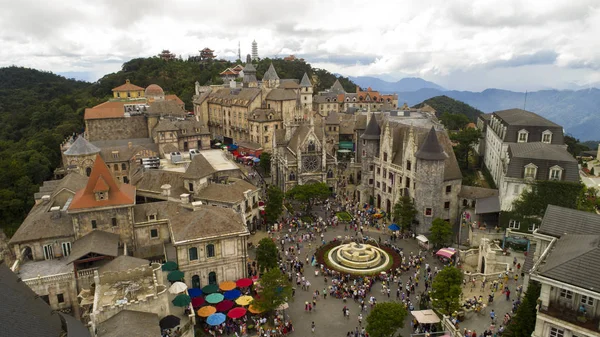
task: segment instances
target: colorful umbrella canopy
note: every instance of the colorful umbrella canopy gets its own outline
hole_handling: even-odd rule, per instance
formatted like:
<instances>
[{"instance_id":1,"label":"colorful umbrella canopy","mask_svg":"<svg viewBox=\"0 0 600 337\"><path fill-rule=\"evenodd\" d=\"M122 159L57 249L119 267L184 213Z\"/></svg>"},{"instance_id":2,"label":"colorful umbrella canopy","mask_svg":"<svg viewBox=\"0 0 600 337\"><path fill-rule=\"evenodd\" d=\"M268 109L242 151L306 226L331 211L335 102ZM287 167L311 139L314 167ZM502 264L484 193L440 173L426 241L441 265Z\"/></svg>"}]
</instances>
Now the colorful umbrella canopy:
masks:
<instances>
[{"instance_id":1,"label":"colorful umbrella canopy","mask_svg":"<svg viewBox=\"0 0 600 337\"><path fill-rule=\"evenodd\" d=\"M198 316L203 317L207 317L215 313L216 313L216 308L213 306L204 306L197 311Z\"/></svg>"},{"instance_id":2,"label":"colorful umbrella canopy","mask_svg":"<svg viewBox=\"0 0 600 337\"><path fill-rule=\"evenodd\" d=\"M205 304L205 299L202 297L193 297L191 301L192 305L194 308L198 308Z\"/></svg>"},{"instance_id":3,"label":"colorful umbrella canopy","mask_svg":"<svg viewBox=\"0 0 600 337\"><path fill-rule=\"evenodd\" d=\"M215 305L216 310L219 312L225 312L232 308L234 306L234 302L229 300L223 300L223 301Z\"/></svg>"},{"instance_id":4,"label":"colorful umbrella canopy","mask_svg":"<svg viewBox=\"0 0 600 337\"><path fill-rule=\"evenodd\" d=\"M456 250L452 248L442 248L436 252L436 255L448 258L451 258L456 252Z\"/></svg>"},{"instance_id":5,"label":"colorful umbrella canopy","mask_svg":"<svg viewBox=\"0 0 600 337\"><path fill-rule=\"evenodd\" d=\"M202 288L202 292L205 294L210 294L215 293L219 290L218 285L214 284L210 284Z\"/></svg>"},{"instance_id":6,"label":"colorful umbrella canopy","mask_svg":"<svg viewBox=\"0 0 600 337\"><path fill-rule=\"evenodd\" d=\"M224 291L227 291L235 289L236 285L236 283L232 281L224 281L219 284L219 288Z\"/></svg>"},{"instance_id":7,"label":"colorful umbrella canopy","mask_svg":"<svg viewBox=\"0 0 600 337\"><path fill-rule=\"evenodd\" d=\"M181 282L177 281L179 282L174 282L169 288L169 293L174 294L178 294L184 292L186 289L187 291L187 286L185 283Z\"/></svg>"},{"instance_id":8,"label":"colorful umbrella canopy","mask_svg":"<svg viewBox=\"0 0 600 337\"><path fill-rule=\"evenodd\" d=\"M227 291L223 294L225 299L230 300L234 300L241 296L241 291L237 289L232 289L234 290Z\"/></svg>"},{"instance_id":9,"label":"colorful umbrella canopy","mask_svg":"<svg viewBox=\"0 0 600 337\"><path fill-rule=\"evenodd\" d=\"M224 297L222 294L218 293L212 293L214 294L210 294L205 297L206 302L213 304L223 301Z\"/></svg>"},{"instance_id":10,"label":"colorful umbrella canopy","mask_svg":"<svg viewBox=\"0 0 600 337\"><path fill-rule=\"evenodd\" d=\"M168 315L160 320L159 323L161 329L170 329L174 328L180 324L180 318L176 316L172 315Z\"/></svg>"},{"instance_id":11,"label":"colorful umbrella canopy","mask_svg":"<svg viewBox=\"0 0 600 337\"><path fill-rule=\"evenodd\" d=\"M225 321L226 317L224 314L220 313L215 313L209 316L208 316L207 320L206 320L209 325L214 326L221 324Z\"/></svg>"},{"instance_id":12,"label":"colorful umbrella canopy","mask_svg":"<svg viewBox=\"0 0 600 337\"><path fill-rule=\"evenodd\" d=\"M201 289L197 288L192 288L188 289L188 295L192 298L200 297L203 294Z\"/></svg>"},{"instance_id":13,"label":"colorful umbrella canopy","mask_svg":"<svg viewBox=\"0 0 600 337\"><path fill-rule=\"evenodd\" d=\"M186 294L178 294L172 301L173 305L180 307L184 307L189 305L191 301L191 298Z\"/></svg>"},{"instance_id":14,"label":"colorful umbrella canopy","mask_svg":"<svg viewBox=\"0 0 600 337\"><path fill-rule=\"evenodd\" d=\"M397 231L401 229L400 228L397 224L394 223L390 225L389 224L388 228L393 231Z\"/></svg>"},{"instance_id":15,"label":"colorful umbrella canopy","mask_svg":"<svg viewBox=\"0 0 600 337\"><path fill-rule=\"evenodd\" d=\"M227 315L229 317L235 319L243 317L246 313L248 311L244 308L242 307L238 307L229 311Z\"/></svg>"},{"instance_id":16,"label":"colorful umbrella canopy","mask_svg":"<svg viewBox=\"0 0 600 337\"><path fill-rule=\"evenodd\" d=\"M241 278L243 279L239 279L236 283L236 286L241 288L246 287L248 287L252 285L253 283L251 279L249 278Z\"/></svg>"},{"instance_id":17,"label":"colorful umbrella canopy","mask_svg":"<svg viewBox=\"0 0 600 337\"><path fill-rule=\"evenodd\" d=\"M259 309L259 308L252 305L250 305L248 309L249 312L254 314L258 314L263 312L263 310Z\"/></svg>"},{"instance_id":18,"label":"colorful umbrella canopy","mask_svg":"<svg viewBox=\"0 0 600 337\"><path fill-rule=\"evenodd\" d=\"M163 271L174 271L178 269L178 266L176 262L172 261L169 261L164 264L163 263L162 267L161 267Z\"/></svg>"},{"instance_id":19,"label":"colorful umbrella canopy","mask_svg":"<svg viewBox=\"0 0 600 337\"><path fill-rule=\"evenodd\" d=\"M170 281L179 281L183 279L184 275L185 274L181 271L177 270L173 271L172 271L168 274L167 279Z\"/></svg>"},{"instance_id":20,"label":"colorful umbrella canopy","mask_svg":"<svg viewBox=\"0 0 600 337\"><path fill-rule=\"evenodd\" d=\"M246 295L239 297L235 302L239 305L240 305L244 306L249 304L253 301L253 297L251 296Z\"/></svg>"}]
</instances>

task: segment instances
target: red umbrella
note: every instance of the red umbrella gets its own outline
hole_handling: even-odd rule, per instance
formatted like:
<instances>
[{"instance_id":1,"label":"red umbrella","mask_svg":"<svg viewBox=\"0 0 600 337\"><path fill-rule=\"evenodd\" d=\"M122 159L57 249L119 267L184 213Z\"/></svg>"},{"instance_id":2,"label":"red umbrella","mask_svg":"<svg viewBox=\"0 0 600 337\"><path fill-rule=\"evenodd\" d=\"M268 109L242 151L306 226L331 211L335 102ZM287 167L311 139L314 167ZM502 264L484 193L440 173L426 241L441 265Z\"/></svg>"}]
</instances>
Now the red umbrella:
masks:
<instances>
[{"instance_id":1,"label":"red umbrella","mask_svg":"<svg viewBox=\"0 0 600 337\"><path fill-rule=\"evenodd\" d=\"M253 283L253 281L249 278L243 278L236 281L236 286L240 288L247 287L251 286Z\"/></svg>"},{"instance_id":2,"label":"red umbrella","mask_svg":"<svg viewBox=\"0 0 600 337\"><path fill-rule=\"evenodd\" d=\"M224 312L230 309L234 306L234 302L230 300L223 300L215 306L216 310L219 312Z\"/></svg>"},{"instance_id":3,"label":"red umbrella","mask_svg":"<svg viewBox=\"0 0 600 337\"><path fill-rule=\"evenodd\" d=\"M193 308L197 308L200 307L205 304L205 300L204 297L196 297L191 299L193 300L191 301Z\"/></svg>"},{"instance_id":4,"label":"red umbrella","mask_svg":"<svg viewBox=\"0 0 600 337\"><path fill-rule=\"evenodd\" d=\"M227 316L231 318L235 319L243 317L246 313L247 311L245 308L241 307L236 307L228 312Z\"/></svg>"}]
</instances>

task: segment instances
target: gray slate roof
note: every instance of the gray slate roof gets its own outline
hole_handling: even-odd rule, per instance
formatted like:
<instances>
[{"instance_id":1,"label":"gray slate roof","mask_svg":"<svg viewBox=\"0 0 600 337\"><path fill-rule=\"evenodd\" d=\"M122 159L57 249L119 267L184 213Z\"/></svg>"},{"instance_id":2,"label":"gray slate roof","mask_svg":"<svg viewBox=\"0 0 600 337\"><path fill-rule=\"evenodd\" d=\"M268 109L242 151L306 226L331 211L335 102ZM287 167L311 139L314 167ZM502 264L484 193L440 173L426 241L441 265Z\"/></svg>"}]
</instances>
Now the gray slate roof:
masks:
<instances>
[{"instance_id":1,"label":"gray slate roof","mask_svg":"<svg viewBox=\"0 0 600 337\"><path fill-rule=\"evenodd\" d=\"M312 87L312 84L309 78L308 77L307 73L305 72L300 83L300 87Z\"/></svg>"},{"instance_id":2,"label":"gray slate roof","mask_svg":"<svg viewBox=\"0 0 600 337\"><path fill-rule=\"evenodd\" d=\"M364 132L361 136L362 139L366 139L371 140L380 139L381 131L381 129L376 119L374 114L372 114L370 118L366 128Z\"/></svg>"},{"instance_id":3,"label":"gray slate roof","mask_svg":"<svg viewBox=\"0 0 600 337\"><path fill-rule=\"evenodd\" d=\"M265 99L268 100L274 100L278 101L289 100L295 100L297 99L297 95L293 90L289 90L277 88L275 88L268 93Z\"/></svg>"},{"instance_id":4,"label":"gray slate roof","mask_svg":"<svg viewBox=\"0 0 600 337\"><path fill-rule=\"evenodd\" d=\"M134 257L125 255L121 255L109 262L99 268L98 271L101 274L105 272L119 272L137 268L144 266L148 266L150 262L148 260Z\"/></svg>"},{"instance_id":5,"label":"gray slate roof","mask_svg":"<svg viewBox=\"0 0 600 337\"><path fill-rule=\"evenodd\" d=\"M538 232L556 237L560 237L565 234L577 234L600 235L600 215L593 213L576 210L553 205L548 205Z\"/></svg>"},{"instance_id":6,"label":"gray slate roof","mask_svg":"<svg viewBox=\"0 0 600 337\"><path fill-rule=\"evenodd\" d=\"M565 146L561 145L556 145L539 142L533 142L529 143L513 143L509 144L512 157L524 158L539 159L569 162L577 163L577 161L567 150Z\"/></svg>"},{"instance_id":7,"label":"gray slate roof","mask_svg":"<svg viewBox=\"0 0 600 337\"><path fill-rule=\"evenodd\" d=\"M509 143L508 153L510 160L507 167L506 176L516 178L524 178L525 166L531 163L537 166L536 180L549 180L551 167L558 166L563 169L561 180L565 181L576 182L580 181L578 164L576 159L568 152L564 146L536 142L534 143Z\"/></svg>"},{"instance_id":8,"label":"gray slate roof","mask_svg":"<svg viewBox=\"0 0 600 337\"><path fill-rule=\"evenodd\" d=\"M493 213L500 212L501 208L500 207L500 203L499 198L496 194L496 196L492 196L483 198L476 199L475 212L476 214L480 214Z\"/></svg>"},{"instance_id":9,"label":"gray slate roof","mask_svg":"<svg viewBox=\"0 0 600 337\"><path fill-rule=\"evenodd\" d=\"M561 126L551 121L532 112L521 109L508 109L506 110L497 111L493 113L505 122L510 125L527 126L538 126L555 127L559 127Z\"/></svg>"},{"instance_id":10,"label":"gray slate roof","mask_svg":"<svg viewBox=\"0 0 600 337\"><path fill-rule=\"evenodd\" d=\"M159 318L157 314L130 310L123 310L118 313L107 320L99 324L97 328L98 337L139 337L160 336L161 332L159 324Z\"/></svg>"},{"instance_id":11,"label":"gray slate roof","mask_svg":"<svg viewBox=\"0 0 600 337\"><path fill-rule=\"evenodd\" d=\"M416 153L415 157L420 159L427 160L437 161L438 160L446 160L447 156L444 151L438 140L437 133L433 125L429 132L425 141Z\"/></svg>"},{"instance_id":12,"label":"gray slate roof","mask_svg":"<svg viewBox=\"0 0 600 337\"><path fill-rule=\"evenodd\" d=\"M101 255L116 257L118 254L119 236L118 234L110 233L99 230L95 230L73 242L72 251L67 261L68 264L90 253L95 253Z\"/></svg>"},{"instance_id":13,"label":"gray slate roof","mask_svg":"<svg viewBox=\"0 0 600 337\"><path fill-rule=\"evenodd\" d=\"M185 172L182 177L186 179L199 179L210 175L216 172L216 171L206 158L202 155L197 155L199 156L195 156L191 163Z\"/></svg>"},{"instance_id":14,"label":"gray slate roof","mask_svg":"<svg viewBox=\"0 0 600 337\"><path fill-rule=\"evenodd\" d=\"M337 94L344 94L346 93L343 87L337 78L336 80L330 89L330 92Z\"/></svg>"},{"instance_id":15,"label":"gray slate roof","mask_svg":"<svg viewBox=\"0 0 600 337\"><path fill-rule=\"evenodd\" d=\"M551 251L549 255L545 258L545 262L539 269L539 275L553 279L579 287L591 290L596 292L600 292L600 267L598 263L600 260L600 235L576 234L567 234L560 237Z\"/></svg>"},{"instance_id":16,"label":"gray slate roof","mask_svg":"<svg viewBox=\"0 0 600 337\"><path fill-rule=\"evenodd\" d=\"M86 140L83 136L79 136L64 153L65 155L72 156L86 155L95 154L100 152L100 148L97 147Z\"/></svg>"},{"instance_id":17,"label":"gray slate roof","mask_svg":"<svg viewBox=\"0 0 600 337\"><path fill-rule=\"evenodd\" d=\"M0 311L0 322L2 322L2 336L52 337L66 336L69 337L89 337L89 332L84 329L77 329L76 324L83 325L79 322L68 321L66 326L67 330L65 336L61 324L61 320L59 312L53 310L32 290L24 283L20 281L19 277L11 271L5 263L0 262Z\"/></svg>"},{"instance_id":18,"label":"gray slate roof","mask_svg":"<svg viewBox=\"0 0 600 337\"><path fill-rule=\"evenodd\" d=\"M279 76L278 76L276 71L273 65L273 63L271 63L268 69L264 74L263 79L263 81L274 80L279 80Z\"/></svg>"},{"instance_id":19,"label":"gray slate roof","mask_svg":"<svg viewBox=\"0 0 600 337\"><path fill-rule=\"evenodd\" d=\"M250 190L255 191L259 188L244 180L240 179L228 184L220 184L214 183L210 184L196 193L196 198L201 200L228 203L237 203L244 200L244 192Z\"/></svg>"},{"instance_id":20,"label":"gray slate roof","mask_svg":"<svg viewBox=\"0 0 600 337\"><path fill-rule=\"evenodd\" d=\"M486 198L492 196L498 196L499 194L498 189L493 189L473 186L469 186L463 185L458 195L460 198L473 199Z\"/></svg>"}]
</instances>

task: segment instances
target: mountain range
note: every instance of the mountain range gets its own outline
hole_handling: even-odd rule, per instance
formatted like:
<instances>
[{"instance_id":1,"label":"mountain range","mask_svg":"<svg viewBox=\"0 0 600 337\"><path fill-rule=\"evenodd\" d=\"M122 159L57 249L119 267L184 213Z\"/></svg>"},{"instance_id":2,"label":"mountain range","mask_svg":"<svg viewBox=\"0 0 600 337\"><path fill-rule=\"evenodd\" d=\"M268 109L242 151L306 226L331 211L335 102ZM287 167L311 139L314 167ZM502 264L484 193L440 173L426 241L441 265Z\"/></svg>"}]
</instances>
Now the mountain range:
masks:
<instances>
[{"instance_id":1,"label":"mountain range","mask_svg":"<svg viewBox=\"0 0 600 337\"><path fill-rule=\"evenodd\" d=\"M433 97L444 95L468 104L486 113L513 108L522 108L536 113L564 127L565 132L583 141L600 139L600 89L592 88L577 90L543 90L525 93L498 89L487 89L481 92L446 90L437 84L417 78L406 78L396 82L388 82L372 77L350 77L350 79L362 87L370 87L374 90L378 90L384 93L397 93L399 104L407 103L410 107ZM409 88L405 90L389 90L389 88L403 88Z\"/></svg>"}]
</instances>

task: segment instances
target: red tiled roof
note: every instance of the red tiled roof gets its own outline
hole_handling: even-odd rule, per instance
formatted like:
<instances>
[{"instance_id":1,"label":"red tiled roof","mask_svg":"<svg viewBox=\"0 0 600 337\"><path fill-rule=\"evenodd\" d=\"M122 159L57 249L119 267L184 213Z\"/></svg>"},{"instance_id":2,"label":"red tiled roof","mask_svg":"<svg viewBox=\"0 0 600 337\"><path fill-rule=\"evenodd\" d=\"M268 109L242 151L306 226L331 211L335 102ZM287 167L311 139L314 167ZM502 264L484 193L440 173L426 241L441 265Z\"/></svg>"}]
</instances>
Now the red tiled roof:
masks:
<instances>
[{"instance_id":1,"label":"red tiled roof","mask_svg":"<svg viewBox=\"0 0 600 337\"><path fill-rule=\"evenodd\" d=\"M135 187L128 184L117 185L115 181L101 157L97 154L89 179L85 188L81 190L77 191L69 207L69 210L74 210L99 207L130 205L135 204ZM96 200L95 191L107 191L107 198L104 200Z\"/></svg>"},{"instance_id":2,"label":"red tiled roof","mask_svg":"<svg viewBox=\"0 0 600 337\"><path fill-rule=\"evenodd\" d=\"M174 94L169 94L171 95L165 95L165 100L168 101L174 101L180 105L184 106L183 105L185 104L178 96Z\"/></svg>"},{"instance_id":3,"label":"red tiled roof","mask_svg":"<svg viewBox=\"0 0 600 337\"><path fill-rule=\"evenodd\" d=\"M138 86L130 83L128 79L125 84L122 85L112 89L112 91L116 91L120 92L125 91L144 91L144 88Z\"/></svg>"},{"instance_id":4,"label":"red tiled roof","mask_svg":"<svg viewBox=\"0 0 600 337\"><path fill-rule=\"evenodd\" d=\"M132 102L122 101L108 101L90 108L85 109L84 119L91 119L118 118L124 117L124 104L129 104Z\"/></svg>"}]
</instances>

